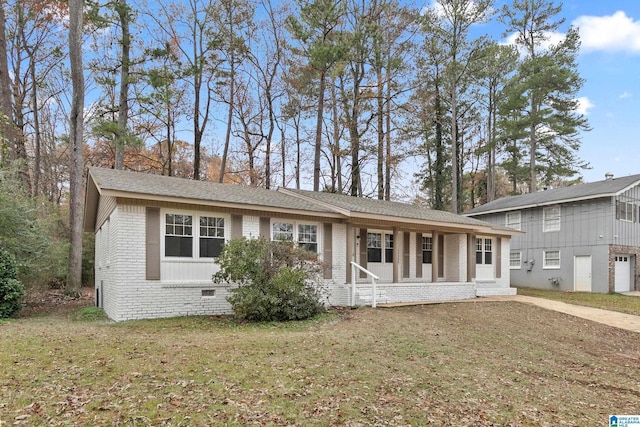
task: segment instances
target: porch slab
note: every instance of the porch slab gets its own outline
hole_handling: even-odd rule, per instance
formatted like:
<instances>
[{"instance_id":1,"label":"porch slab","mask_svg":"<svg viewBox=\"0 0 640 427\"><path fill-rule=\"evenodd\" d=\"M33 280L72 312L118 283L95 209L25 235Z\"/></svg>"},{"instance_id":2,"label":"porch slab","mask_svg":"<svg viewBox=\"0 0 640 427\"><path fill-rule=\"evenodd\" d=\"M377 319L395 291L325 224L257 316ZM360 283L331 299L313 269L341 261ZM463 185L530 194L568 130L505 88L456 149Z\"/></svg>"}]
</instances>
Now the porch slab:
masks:
<instances>
[{"instance_id":1,"label":"porch slab","mask_svg":"<svg viewBox=\"0 0 640 427\"><path fill-rule=\"evenodd\" d=\"M377 304L377 308L390 308L407 306L430 305L440 304L457 303L489 302L494 302L513 301L514 297L511 295L504 295L500 296L486 296L488 297L481 296L473 298L468 299L448 300L440 300L422 301L408 302L386 303L381 303Z\"/></svg>"}]
</instances>

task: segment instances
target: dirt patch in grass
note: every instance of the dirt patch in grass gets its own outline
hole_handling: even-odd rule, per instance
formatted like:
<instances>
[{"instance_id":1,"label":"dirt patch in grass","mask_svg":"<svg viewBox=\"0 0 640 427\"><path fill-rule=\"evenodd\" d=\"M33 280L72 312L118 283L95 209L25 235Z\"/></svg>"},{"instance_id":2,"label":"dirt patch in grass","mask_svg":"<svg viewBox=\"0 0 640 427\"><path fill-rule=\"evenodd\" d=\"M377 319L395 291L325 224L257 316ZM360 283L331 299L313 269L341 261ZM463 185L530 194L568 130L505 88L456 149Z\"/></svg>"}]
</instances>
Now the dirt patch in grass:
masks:
<instances>
[{"instance_id":1,"label":"dirt patch in grass","mask_svg":"<svg viewBox=\"0 0 640 427\"><path fill-rule=\"evenodd\" d=\"M80 322L64 317L43 316L13 320L0 326L0 420L8 425L203 425L394 426L425 425L484 426L605 425L609 414L637 414L640 397L640 383L637 366L640 362L640 341L636 334L516 302L479 302L372 310L362 309L299 324L238 324L225 318L197 317L117 323Z\"/></svg>"},{"instance_id":2,"label":"dirt patch in grass","mask_svg":"<svg viewBox=\"0 0 640 427\"><path fill-rule=\"evenodd\" d=\"M65 294L64 289L34 290L28 293L25 299L25 305L19 313L19 317L24 318L47 315L65 315L80 308L94 305L94 289L90 287L82 287L80 293L80 298L71 297Z\"/></svg>"}]
</instances>

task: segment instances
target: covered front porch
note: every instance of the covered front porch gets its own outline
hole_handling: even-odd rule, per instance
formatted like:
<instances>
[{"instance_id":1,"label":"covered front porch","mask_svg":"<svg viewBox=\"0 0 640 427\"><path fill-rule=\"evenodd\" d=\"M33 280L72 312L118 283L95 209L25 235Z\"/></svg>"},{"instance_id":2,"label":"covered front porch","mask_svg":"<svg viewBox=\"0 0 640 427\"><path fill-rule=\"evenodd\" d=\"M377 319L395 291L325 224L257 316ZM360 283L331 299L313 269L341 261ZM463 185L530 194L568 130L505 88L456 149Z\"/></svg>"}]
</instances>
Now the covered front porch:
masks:
<instances>
[{"instance_id":1,"label":"covered front porch","mask_svg":"<svg viewBox=\"0 0 640 427\"><path fill-rule=\"evenodd\" d=\"M391 224L348 224L346 234L348 259L346 263L347 270L345 287L348 291L348 301L351 306L391 303L458 300L493 295L512 295L516 291L510 288L508 266L502 260L509 257L509 236L459 229L452 227L409 228Z\"/></svg>"}]
</instances>

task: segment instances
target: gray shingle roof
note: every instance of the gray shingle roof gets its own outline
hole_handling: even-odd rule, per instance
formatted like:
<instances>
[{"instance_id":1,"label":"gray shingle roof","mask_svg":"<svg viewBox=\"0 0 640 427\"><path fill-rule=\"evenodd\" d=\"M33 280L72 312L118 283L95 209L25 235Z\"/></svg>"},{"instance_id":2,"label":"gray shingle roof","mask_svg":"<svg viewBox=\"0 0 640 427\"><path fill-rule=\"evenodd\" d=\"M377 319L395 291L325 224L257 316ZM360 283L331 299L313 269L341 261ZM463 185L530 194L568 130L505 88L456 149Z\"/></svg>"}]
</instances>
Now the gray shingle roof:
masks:
<instances>
[{"instance_id":1,"label":"gray shingle roof","mask_svg":"<svg viewBox=\"0 0 640 427\"><path fill-rule=\"evenodd\" d=\"M108 190L131 193L134 198L136 193L166 197L238 204L243 204L261 207L297 209L314 212L330 212L329 210L318 205L298 198L275 191L258 188L216 183L127 171L92 167L88 170L100 191Z\"/></svg>"},{"instance_id":2,"label":"gray shingle roof","mask_svg":"<svg viewBox=\"0 0 640 427\"><path fill-rule=\"evenodd\" d=\"M380 215L389 217L406 218L418 220L474 226L488 226L485 222L444 211L440 211L405 203L388 201L384 201L331 193L287 189L286 191L316 200L326 204L332 205L355 214L372 215Z\"/></svg>"},{"instance_id":3,"label":"gray shingle roof","mask_svg":"<svg viewBox=\"0 0 640 427\"><path fill-rule=\"evenodd\" d=\"M553 189L515 196L505 197L485 204L468 211L463 215L474 215L522 209L523 208L547 205L582 200L614 196L633 186L640 184L640 174L589 183L572 185L572 186Z\"/></svg>"},{"instance_id":4,"label":"gray shingle roof","mask_svg":"<svg viewBox=\"0 0 640 427\"><path fill-rule=\"evenodd\" d=\"M384 219L418 223L423 222L438 223L463 229L476 229L493 230L500 233L513 234L513 230L497 226L472 218L404 203L353 197L345 195L298 190L282 189L278 191L170 177L134 172L92 167L89 170L90 179L95 183L94 193L117 195L134 198L166 198L180 202L201 202L205 204L230 204L253 209L298 211L302 213L306 212L311 215L368 219L376 217L384 217ZM93 216L97 207L97 195L89 195L89 185L86 205L93 204L91 214L85 209L85 215ZM85 217L85 224L92 225L92 219Z\"/></svg>"}]
</instances>

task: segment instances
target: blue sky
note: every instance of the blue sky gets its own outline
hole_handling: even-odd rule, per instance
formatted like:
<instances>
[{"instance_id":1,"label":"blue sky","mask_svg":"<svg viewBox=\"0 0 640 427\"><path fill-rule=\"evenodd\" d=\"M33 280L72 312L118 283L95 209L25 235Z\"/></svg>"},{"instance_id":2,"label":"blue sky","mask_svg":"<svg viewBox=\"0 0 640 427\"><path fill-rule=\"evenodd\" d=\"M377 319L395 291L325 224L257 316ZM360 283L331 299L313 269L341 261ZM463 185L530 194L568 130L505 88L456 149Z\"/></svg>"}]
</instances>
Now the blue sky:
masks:
<instances>
[{"instance_id":1,"label":"blue sky","mask_svg":"<svg viewBox=\"0 0 640 427\"><path fill-rule=\"evenodd\" d=\"M572 25L579 27L582 45L578 62L580 76L586 80L579 96L583 110L593 130L582 134L582 146L578 156L591 164L592 169L583 171L582 176L587 183L604 179L605 173L610 172L619 177L640 173L640 73L640 0L564 0L561 15L566 20L562 32ZM496 31L495 37L499 38L501 34L501 24L487 24L487 32ZM496 7L509 2L499 0Z\"/></svg>"}]
</instances>

